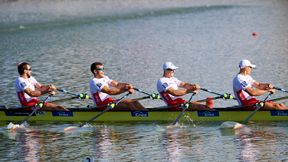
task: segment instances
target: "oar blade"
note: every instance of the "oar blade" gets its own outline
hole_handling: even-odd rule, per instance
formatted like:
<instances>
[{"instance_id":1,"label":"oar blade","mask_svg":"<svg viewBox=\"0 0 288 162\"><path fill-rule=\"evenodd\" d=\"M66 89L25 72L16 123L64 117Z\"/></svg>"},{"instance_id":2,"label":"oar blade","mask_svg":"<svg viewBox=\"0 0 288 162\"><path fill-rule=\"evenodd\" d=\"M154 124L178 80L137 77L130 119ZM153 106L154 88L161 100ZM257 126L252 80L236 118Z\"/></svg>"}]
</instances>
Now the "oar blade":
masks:
<instances>
[{"instance_id":1,"label":"oar blade","mask_svg":"<svg viewBox=\"0 0 288 162\"><path fill-rule=\"evenodd\" d=\"M81 127L71 126L70 126L65 128L64 127L64 132L72 132Z\"/></svg>"},{"instance_id":2,"label":"oar blade","mask_svg":"<svg viewBox=\"0 0 288 162\"><path fill-rule=\"evenodd\" d=\"M26 125L24 124L14 124L11 122L7 125L7 129L14 132L14 131L18 131L25 130L26 129Z\"/></svg>"},{"instance_id":3,"label":"oar blade","mask_svg":"<svg viewBox=\"0 0 288 162\"><path fill-rule=\"evenodd\" d=\"M237 129L240 129L246 127L242 124L237 122L229 121L225 121L227 122L223 122L219 127L219 129L235 129L233 130Z\"/></svg>"}]
</instances>

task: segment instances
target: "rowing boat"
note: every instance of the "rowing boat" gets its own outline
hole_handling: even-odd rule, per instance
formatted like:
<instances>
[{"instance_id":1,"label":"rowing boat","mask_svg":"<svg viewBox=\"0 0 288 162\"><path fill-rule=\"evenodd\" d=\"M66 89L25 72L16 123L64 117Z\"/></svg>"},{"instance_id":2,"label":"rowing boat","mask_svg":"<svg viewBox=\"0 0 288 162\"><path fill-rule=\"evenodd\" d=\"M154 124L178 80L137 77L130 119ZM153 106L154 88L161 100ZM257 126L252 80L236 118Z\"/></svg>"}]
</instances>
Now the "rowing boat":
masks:
<instances>
[{"instance_id":1,"label":"rowing boat","mask_svg":"<svg viewBox=\"0 0 288 162\"><path fill-rule=\"evenodd\" d=\"M143 121L158 121L169 122L174 121L181 111L173 111L154 108L150 108L146 111L108 111L98 118L93 121L96 122L120 122ZM186 114L179 122L190 121L203 121L207 122L218 121L235 121L240 122L244 120L253 111L246 111L233 108L216 108L215 107L216 111L191 111L187 110ZM39 111L30 118L29 121L52 121L75 122L82 122L86 121L102 111L90 108L69 108L70 111ZM288 121L288 110L280 111L282 110L273 110L271 111L260 111L255 114L250 120L255 121ZM33 111L24 111L20 109L8 109L4 107L0 107L0 121L20 121Z\"/></svg>"}]
</instances>

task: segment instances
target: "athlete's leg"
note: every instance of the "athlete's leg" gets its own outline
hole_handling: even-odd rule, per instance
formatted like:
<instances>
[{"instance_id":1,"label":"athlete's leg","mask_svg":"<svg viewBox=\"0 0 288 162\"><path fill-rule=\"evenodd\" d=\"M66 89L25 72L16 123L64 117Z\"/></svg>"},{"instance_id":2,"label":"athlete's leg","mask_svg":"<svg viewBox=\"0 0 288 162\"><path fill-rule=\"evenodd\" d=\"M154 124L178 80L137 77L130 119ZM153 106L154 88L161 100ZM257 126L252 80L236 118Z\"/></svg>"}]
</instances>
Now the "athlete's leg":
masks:
<instances>
[{"instance_id":1,"label":"athlete's leg","mask_svg":"<svg viewBox=\"0 0 288 162\"><path fill-rule=\"evenodd\" d=\"M70 111L62 106L60 106L58 105L53 103L45 102L43 108L40 109L43 110L54 111L52 110L56 111Z\"/></svg>"},{"instance_id":2,"label":"athlete's leg","mask_svg":"<svg viewBox=\"0 0 288 162\"><path fill-rule=\"evenodd\" d=\"M288 110L288 107L285 105L280 103L272 102L268 102L270 101L266 102L263 108L266 110Z\"/></svg>"},{"instance_id":3,"label":"athlete's leg","mask_svg":"<svg viewBox=\"0 0 288 162\"><path fill-rule=\"evenodd\" d=\"M134 101L130 99L125 99L116 106L117 108L117 110L148 110L142 106L138 101Z\"/></svg>"}]
</instances>

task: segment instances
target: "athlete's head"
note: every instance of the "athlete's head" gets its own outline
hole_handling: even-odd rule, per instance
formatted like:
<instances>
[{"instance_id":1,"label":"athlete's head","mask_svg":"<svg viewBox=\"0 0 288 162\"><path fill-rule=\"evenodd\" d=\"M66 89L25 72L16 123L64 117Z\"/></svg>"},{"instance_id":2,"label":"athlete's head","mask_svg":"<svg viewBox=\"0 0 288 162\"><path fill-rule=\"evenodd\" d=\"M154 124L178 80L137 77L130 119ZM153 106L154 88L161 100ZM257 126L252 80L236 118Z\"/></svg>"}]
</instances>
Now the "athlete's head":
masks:
<instances>
[{"instance_id":1,"label":"athlete's head","mask_svg":"<svg viewBox=\"0 0 288 162\"><path fill-rule=\"evenodd\" d=\"M94 76L103 77L104 77L104 64L100 62L95 62L91 64L90 69Z\"/></svg>"},{"instance_id":2,"label":"athlete's head","mask_svg":"<svg viewBox=\"0 0 288 162\"><path fill-rule=\"evenodd\" d=\"M25 62L21 62L23 63L18 64L18 71L19 75L22 75L26 73L24 72L28 73L32 70L29 63Z\"/></svg>"}]
</instances>

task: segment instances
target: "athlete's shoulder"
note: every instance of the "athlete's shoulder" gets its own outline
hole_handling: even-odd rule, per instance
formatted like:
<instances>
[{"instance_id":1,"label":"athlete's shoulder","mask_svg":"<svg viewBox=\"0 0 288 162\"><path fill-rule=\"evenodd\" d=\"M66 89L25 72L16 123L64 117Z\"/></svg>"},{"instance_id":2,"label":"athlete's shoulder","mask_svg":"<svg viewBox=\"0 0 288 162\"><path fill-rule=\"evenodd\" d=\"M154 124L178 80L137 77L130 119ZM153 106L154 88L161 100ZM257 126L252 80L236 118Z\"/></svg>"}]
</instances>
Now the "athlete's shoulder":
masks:
<instances>
[{"instance_id":1,"label":"athlete's shoulder","mask_svg":"<svg viewBox=\"0 0 288 162\"><path fill-rule=\"evenodd\" d=\"M29 80L33 82L37 82L37 81L32 75L31 77L30 75Z\"/></svg>"},{"instance_id":2,"label":"athlete's shoulder","mask_svg":"<svg viewBox=\"0 0 288 162\"><path fill-rule=\"evenodd\" d=\"M166 82L172 81L171 80L171 78L163 77L161 77L158 81L159 82L163 82L161 83Z\"/></svg>"},{"instance_id":3,"label":"athlete's shoulder","mask_svg":"<svg viewBox=\"0 0 288 162\"><path fill-rule=\"evenodd\" d=\"M111 79L107 76L105 75L103 79L103 81L111 81Z\"/></svg>"}]
</instances>

